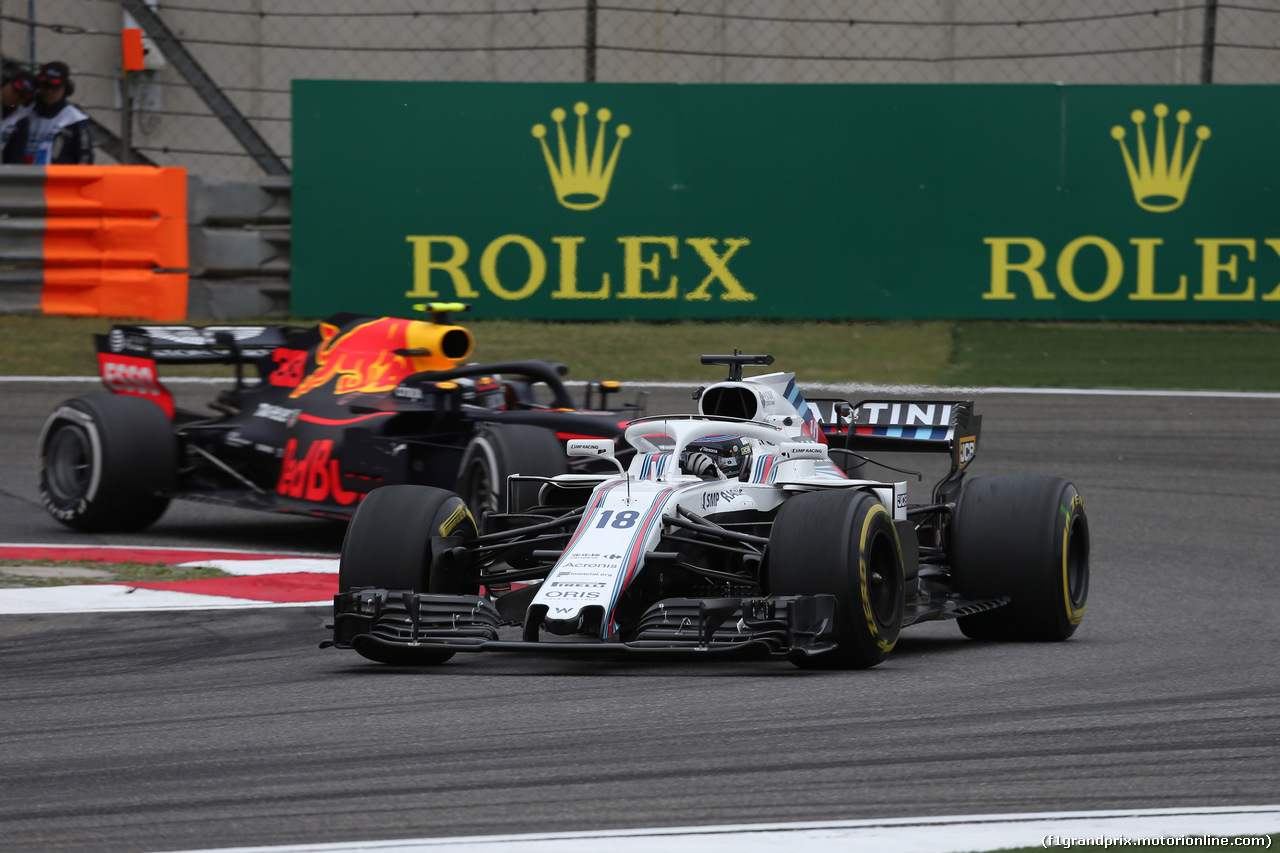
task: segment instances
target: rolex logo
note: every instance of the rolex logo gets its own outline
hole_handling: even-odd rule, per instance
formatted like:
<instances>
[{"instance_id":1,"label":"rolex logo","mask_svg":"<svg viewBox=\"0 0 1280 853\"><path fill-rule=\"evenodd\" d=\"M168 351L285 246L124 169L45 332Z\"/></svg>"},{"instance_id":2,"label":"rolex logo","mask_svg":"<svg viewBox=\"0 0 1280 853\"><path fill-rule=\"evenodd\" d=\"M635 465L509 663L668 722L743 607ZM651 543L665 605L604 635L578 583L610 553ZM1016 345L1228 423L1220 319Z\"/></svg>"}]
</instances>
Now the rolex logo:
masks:
<instances>
[{"instance_id":1,"label":"rolex logo","mask_svg":"<svg viewBox=\"0 0 1280 853\"><path fill-rule=\"evenodd\" d=\"M1172 152L1168 153L1165 126L1165 119L1169 112L1167 105L1157 104L1153 111L1158 121L1154 150L1149 153L1144 128L1146 114L1136 109L1131 115L1137 134L1137 161L1136 165L1125 142L1126 130L1119 125L1112 127L1111 136L1119 142L1136 202L1143 209L1155 212L1167 212L1182 206L1204 140L1210 137L1210 129L1202 124L1195 132L1197 140L1189 158L1184 162L1186 128L1192 116L1188 110L1180 110L1176 115L1178 129Z\"/></svg>"},{"instance_id":2,"label":"rolex logo","mask_svg":"<svg viewBox=\"0 0 1280 853\"><path fill-rule=\"evenodd\" d=\"M573 107L577 118L576 137L571 155L564 126L566 111L558 107L552 110L551 117L556 124L558 145L558 161L554 158L546 140L547 128L540 123L533 126L532 135L539 140L557 198L562 205L573 210L589 210L600 206L605 200L622 145L622 140L630 136L630 127L625 124L618 125L615 130L616 140L606 163L605 156L607 124L613 116L608 108L597 109L596 115L599 125L592 151L588 155L588 138L585 118L589 110L586 102L579 102Z\"/></svg>"}]
</instances>

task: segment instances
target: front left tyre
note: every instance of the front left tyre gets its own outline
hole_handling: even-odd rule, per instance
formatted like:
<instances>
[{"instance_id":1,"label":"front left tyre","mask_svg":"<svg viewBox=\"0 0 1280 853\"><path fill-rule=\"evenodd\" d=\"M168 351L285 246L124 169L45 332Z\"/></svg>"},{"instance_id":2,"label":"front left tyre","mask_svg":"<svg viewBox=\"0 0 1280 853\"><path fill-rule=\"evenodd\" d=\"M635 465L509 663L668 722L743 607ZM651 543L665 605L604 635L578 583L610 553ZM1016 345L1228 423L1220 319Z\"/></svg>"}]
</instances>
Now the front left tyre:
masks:
<instances>
[{"instance_id":1,"label":"front left tyre","mask_svg":"<svg viewBox=\"0 0 1280 853\"><path fill-rule=\"evenodd\" d=\"M147 527L159 519L171 501L156 492L173 486L177 476L178 446L170 420L156 404L143 398L109 394L91 394L64 401L47 419L39 435L39 471L41 499L50 515L70 528L92 532L136 531Z\"/></svg>"}]
</instances>

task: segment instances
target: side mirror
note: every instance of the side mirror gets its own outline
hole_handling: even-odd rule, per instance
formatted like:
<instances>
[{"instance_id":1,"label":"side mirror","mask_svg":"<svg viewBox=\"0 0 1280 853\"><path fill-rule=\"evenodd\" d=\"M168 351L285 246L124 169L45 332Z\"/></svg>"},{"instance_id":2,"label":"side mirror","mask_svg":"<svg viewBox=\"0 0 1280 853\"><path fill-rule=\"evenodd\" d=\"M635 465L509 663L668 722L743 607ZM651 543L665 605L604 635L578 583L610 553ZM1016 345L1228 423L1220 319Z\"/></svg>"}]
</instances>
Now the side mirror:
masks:
<instances>
[{"instance_id":1,"label":"side mirror","mask_svg":"<svg viewBox=\"0 0 1280 853\"><path fill-rule=\"evenodd\" d=\"M599 458L609 460L617 469L619 474L625 476L626 473L620 461L616 459L616 442L612 439L569 439L566 446L568 456L573 457Z\"/></svg>"},{"instance_id":2,"label":"side mirror","mask_svg":"<svg viewBox=\"0 0 1280 853\"><path fill-rule=\"evenodd\" d=\"M567 454L572 457L591 457L614 458L616 450L616 442L611 439L570 439L567 443Z\"/></svg>"},{"instance_id":3,"label":"side mirror","mask_svg":"<svg viewBox=\"0 0 1280 853\"><path fill-rule=\"evenodd\" d=\"M785 442L780 445L780 454L789 459L806 459L814 461L826 461L828 457L828 445L816 442Z\"/></svg>"}]
</instances>

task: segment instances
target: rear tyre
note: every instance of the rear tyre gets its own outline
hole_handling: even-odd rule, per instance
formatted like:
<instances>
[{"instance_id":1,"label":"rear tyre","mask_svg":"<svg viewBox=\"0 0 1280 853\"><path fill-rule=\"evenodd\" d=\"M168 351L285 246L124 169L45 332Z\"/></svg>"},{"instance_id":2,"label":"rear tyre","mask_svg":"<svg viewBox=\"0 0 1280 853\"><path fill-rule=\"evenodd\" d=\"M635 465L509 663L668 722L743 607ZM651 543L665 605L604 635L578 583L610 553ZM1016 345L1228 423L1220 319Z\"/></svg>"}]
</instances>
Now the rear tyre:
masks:
<instances>
[{"instance_id":1,"label":"rear tyre","mask_svg":"<svg viewBox=\"0 0 1280 853\"><path fill-rule=\"evenodd\" d=\"M425 486L397 485L375 489L365 497L351 521L344 539L339 568L339 590L345 592L361 586L435 594L473 594L478 590L436 561L432 545L435 537L455 537L459 545L475 538L477 534L475 520L461 499L453 492ZM451 651L409 653L369 641L353 643L353 649L368 659L387 664L442 664L455 654Z\"/></svg>"},{"instance_id":2,"label":"rear tyre","mask_svg":"<svg viewBox=\"0 0 1280 853\"><path fill-rule=\"evenodd\" d=\"M1084 503L1074 485L1065 480L1045 476L1013 475L976 478L965 484L957 504L952 532L951 561L954 587L961 596L974 600L1010 596L1010 604L958 620L961 631L970 638L987 640L1058 641L1071 637L1083 618L1089 582L1089 535Z\"/></svg>"},{"instance_id":3,"label":"rear tyre","mask_svg":"<svg viewBox=\"0 0 1280 853\"><path fill-rule=\"evenodd\" d=\"M895 646L903 623L905 586L901 546L889 510L871 494L849 490L804 493L784 502L777 513L769 539L767 565L769 593L773 595L832 594L837 600L837 649L817 655L792 658L801 668L848 669L873 667L885 659Z\"/></svg>"},{"instance_id":4,"label":"rear tyre","mask_svg":"<svg viewBox=\"0 0 1280 853\"><path fill-rule=\"evenodd\" d=\"M457 480L458 493L479 520L491 513L521 512L537 504L539 491L543 484L535 481L514 485L512 504L507 503L507 477L513 473L549 477L568 472L565 450L552 432L544 428L526 425L494 424L483 428L471 439L464 452Z\"/></svg>"},{"instance_id":5,"label":"rear tyre","mask_svg":"<svg viewBox=\"0 0 1280 853\"><path fill-rule=\"evenodd\" d=\"M39 472L41 497L47 511L58 521L77 530L99 532L142 530L158 520L171 502L155 492L173 486L177 477L178 446L171 421L155 403L138 397L94 393L65 401L47 418L39 437Z\"/></svg>"}]
</instances>

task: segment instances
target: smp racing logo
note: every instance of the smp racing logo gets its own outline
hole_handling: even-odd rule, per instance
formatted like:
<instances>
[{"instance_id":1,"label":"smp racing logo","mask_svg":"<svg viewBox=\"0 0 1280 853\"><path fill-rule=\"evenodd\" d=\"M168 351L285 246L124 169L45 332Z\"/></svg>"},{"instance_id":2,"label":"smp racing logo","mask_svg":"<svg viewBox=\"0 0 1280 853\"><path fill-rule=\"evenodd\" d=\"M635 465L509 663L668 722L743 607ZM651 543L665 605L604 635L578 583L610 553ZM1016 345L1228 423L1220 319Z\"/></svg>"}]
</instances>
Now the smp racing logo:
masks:
<instances>
[{"instance_id":1,"label":"smp racing logo","mask_svg":"<svg viewBox=\"0 0 1280 853\"><path fill-rule=\"evenodd\" d=\"M642 131L633 132L631 124L619 123L608 133L615 112L604 106L593 111L587 102L576 102L571 109L577 118L572 131L565 127L569 112L559 105L550 110L555 136L542 121L530 126L537 148L525 144L509 155L527 163L530 169L544 169L552 187L547 201L584 216L581 234L498 234L479 244L456 234L411 234L404 237L412 252L412 288L405 292L406 298L523 301L541 293L553 300L667 300L747 302L757 298L729 266L752 240L740 235L692 236L664 233L671 225L656 221L645 232L616 235L600 217L617 173L624 163L623 142L628 140L628 150L644 142ZM579 261L584 248L605 262L593 267ZM610 207L638 203L635 198L610 201ZM532 220L525 227L532 231L542 223Z\"/></svg>"},{"instance_id":2,"label":"smp racing logo","mask_svg":"<svg viewBox=\"0 0 1280 853\"><path fill-rule=\"evenodd\" d=\"M1193 179L1206 157L1230 157L1208 126L1199 122L1192 132L1193 112L1157 102L1149 113L1135 108L1127 115L1133 132L1122 121L1097 130L1088 144L1114 146L1114 167L1104 176L1115 185L1118 199L1123 191L1141 209L1141 232L1134 236L1087 234L1071 239L1057 251L1056 261L1050 261L1047 243L1034 236L1004 236L983 238L989 248L990 278L983 300L1011 301L1068 299L1088 303L1116 300L1139 302L1280 302L1280 239L1245 236L1194 236L1195 220L1167 216L1176 211L1187 212ZM1183 257L1184 268L1169 270L1170 261L1157 265L1158 254L1165 245ZM1087 257L1092 274L1077 273L1077 260ZM1187 265L1188 249L1199 257ZM1270 274L1258 267L1270 261Z\"/></svg>"}]
</instances>

